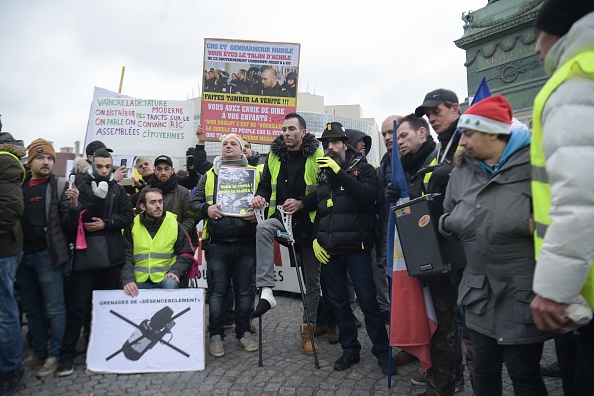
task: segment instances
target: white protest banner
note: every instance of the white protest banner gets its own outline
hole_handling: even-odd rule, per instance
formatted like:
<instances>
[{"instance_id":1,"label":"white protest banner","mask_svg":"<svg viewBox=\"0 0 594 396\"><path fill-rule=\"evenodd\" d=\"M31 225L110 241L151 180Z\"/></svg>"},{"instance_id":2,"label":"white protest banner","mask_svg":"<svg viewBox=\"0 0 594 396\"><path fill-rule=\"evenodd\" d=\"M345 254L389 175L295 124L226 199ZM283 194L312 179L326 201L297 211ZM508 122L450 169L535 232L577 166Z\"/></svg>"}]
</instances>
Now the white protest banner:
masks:
<instances>
[{"instance_id":1,"label":"white protest banner","mask_svg":"<svg viewBox=\"0 0 594 396\"><path fill-rule=\"evenodd\" d=\"M87 367L90 372L111 373L142 373L204 370L205 364L204 289L189 289L166 290L161 289L141 290L137 297L131 297L121 290L93 291L93 311L91 333L87 355Z\"/></svg>"},{"instance_id":2,"label":"white protest banner","mask_svg":"<svg viewBox=\"0 0 594 396\"><path fill-rule=\"evenodd\" d=\"M116 154L133 156L141 152L145 155L150 156L167 155L171 157L178 157L183 156L188 147L193 146L195 133L194 128L194 104L190 101L151 99L137 99L96 87L90 112L85 142L85 146L91 141L100 140Z\"/></svg>"}]
</instances>

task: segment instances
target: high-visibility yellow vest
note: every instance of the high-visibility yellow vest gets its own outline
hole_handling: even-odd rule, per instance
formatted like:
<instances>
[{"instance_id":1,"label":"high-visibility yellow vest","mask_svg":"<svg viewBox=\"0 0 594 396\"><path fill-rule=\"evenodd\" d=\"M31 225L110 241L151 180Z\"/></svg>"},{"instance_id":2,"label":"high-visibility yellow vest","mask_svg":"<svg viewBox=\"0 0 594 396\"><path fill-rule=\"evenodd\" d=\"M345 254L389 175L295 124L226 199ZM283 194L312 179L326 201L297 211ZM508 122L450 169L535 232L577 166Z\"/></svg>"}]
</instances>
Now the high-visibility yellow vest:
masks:
<instances>
[{"instance_id":1,"label":"high-visibility yellow vest","mask_svg":"<svg viewBox=\"0 0 594 396\"><path fill-rule=\"evenodd\" d=\"M205 185L205 196L206 202L210 205L214 204L214 200L215 180L216 176L214 172L214 168L212 168L205 173L206 178ZM208 229L207 225L209 220L208 217L203 220L203 225L202 238L204 239L208 237ZM255 167L247 164L246 168L256 169L256 183L255 188L257 189L258 184L260 180L261 172Z\"/></svg>"},{"instance_id":2,"label":"high-visibility yellow vest","mask_svg":"<svg viewBox=\"0 0 594 396\"><path fill-rule=\"evenodd\" d=\"M594 81L594 49L580 53L570 59L561 66L551 77L543 87L536 97L534 103L532 140L531 147L532 189L535 230L535 255L537 262L547 228L552 222L549 216L551 204L551 191L546 168L546 160L543 145L542 112L549 97L562 83L576 76L584 77ZM582 290L581 294L594 309L594 261Z\"/></svg>"},{"instance_id":3,"label":"high-visibility yellow vest","mask_svg":"<svg viewBox=\"0 0 594 396\"><path fill-rule=\"evenodd\" d=\"M325 155L321 149L317 149L313 154L307 157L304 174L304 179L306 186L306 195L312 193L317 188L317 175L318 167L316 159ZM277 181L281 164L280 159L277 155L270 153L268 157L268 165L271 176L271 187L272 191L270 199L270 203L268 215L270 218L276 209L277 201ZM309 212L309 216L312 223L315 219L316 211L314 210Z\"/></svg>"},{"instance_id":4,"label":"high-visibility yellow vest","mask_svg":"<svg viewBox=\"0 0 594 396\"><path fill-rule=\"evenodd\" d=\"M170 212L165 212L165 217L161 225L154 238L152 238L145 226L140 221L140 216L135 216L132 231L135 281L141 283L146 282L149 278L152 283L159 283L163 281L164 277L176 260L176 256L174 250L174 246L178 238L178 224L176 219L176 215Z\"/></svg>"}]
</instances>

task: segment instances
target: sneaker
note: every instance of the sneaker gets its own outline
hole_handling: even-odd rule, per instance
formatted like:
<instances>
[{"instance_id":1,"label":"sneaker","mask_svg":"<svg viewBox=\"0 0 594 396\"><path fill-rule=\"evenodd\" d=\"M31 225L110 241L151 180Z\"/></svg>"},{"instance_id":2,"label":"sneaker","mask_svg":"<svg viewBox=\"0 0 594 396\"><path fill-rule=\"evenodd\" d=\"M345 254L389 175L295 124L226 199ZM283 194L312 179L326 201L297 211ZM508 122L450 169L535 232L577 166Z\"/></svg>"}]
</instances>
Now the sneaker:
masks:
<instances>
[{"instance_id":1,"label":"sneaker","mask_svg":"<svg viewBox=\"0 0 594 396\"><path fill-rule=\"evenodd\" d=\"M12 396L16 393L24 381L25 375L25 369L21 369L12 372L4 373L0 374L0 391L2 395Z\"/></svg>"},{"instance_id":2,"label":"sneaker","mask_svg":"<svg viewBox=\"0 0 594 396\"><path fill-rule=\"evenodd\" d=\"M558 362L553 362L546 365L541 365L540 367L542 375L542 376L551 377L560 377L560 369L558 365Z\"/></svg>"},{"instance_id":3,"label":"sneaker","mask_svg":"<svg viewBox=\"0 0 594 396\"><path fill-rule=\"evenodd\" d=\"M243 337L239 340L239 344L244 347L245 351L249 352L253 352L258 350L259 349L258 344L255 340L254 336L249 332L245 332Z\"/></svg>"},{"instance_id":4,"label":"sneaker","mask_svg":"<svg viewBox=\"0 0 594 396\"><path fill-rule=\"evenodd\" d=\"M224 356L225 352L224 353L223 341L220 335L213 335L215 336L211 337L209 350L210 354L214 357L220 357Z\"/></svg>"},{"instance_id":5,"label":"sneaker","mask_svg":"<svg viewBox=\"0 0 594 396\"><path fill-rule=\"evenodd\" d=\"M378 363L378 364L381 368L382 372L384 375L388 375L389 358L389 354L382 354L377 357ZM396 375L397 371L396 366L395 364L392 364L392 375ZM393 360L392 363L394 363Z\"/></svg>"},{"instance_id":6,"label":"sneaker","mask_svg":"<svg viewBox=\"0 0 594 396\"><path fill-rule=\"evenodd\" d=\"M49 356L46 360L43 366L38 370L37 375L36 373L37 378L41 378L52 375L55 373L58 368L59 362L58 363L58 358L54 356Z\"/></svg>"},{"instance_id":7,"label":"sneaker","mask_svg":"<svg viewBox=\"0 0 594 396\"><path fill-rule=\"evenodd\" d=\"M29 369L37 369L41 368L44 364L45 360L40 358L36 355L33 352L31 355L24 360L23 359L23 364L24 368Z\"/></svg>"},{"instance_id":8,"label":"sneaker","mask_svg":"<svg viewBox=\"0 0 594 396\"><path fill-rule=\"evenodd\" d=\"M360 354L358 353L348 351L344 351L341 357L335 361L334 366L334 370L341 371L350 368L351 365L360 362Z\"/></svg>"},{"instance_id":9,"label":"sneaker","mask_svg":"<svg viewBox=\"0 0 594 396\"><path fill-rule=\"evenodd\" d=\"M424 386L428 385L428 380L425 375L421 374L415 374L410 380L410 382L414 385L420 386Z\"/></svg>"},{"instance_id":10,"label":"sneaker","mask_svg":"<svg viewBox=\"0 0 594 396\"><path fill-rule=\"evenodd\" d=\"M64 354L60 359L57 370L56 371L56 375L59 377L63 377L71 375L73 373L73 369L74 355L72 354Z\"/></svg>"}]
</instances>

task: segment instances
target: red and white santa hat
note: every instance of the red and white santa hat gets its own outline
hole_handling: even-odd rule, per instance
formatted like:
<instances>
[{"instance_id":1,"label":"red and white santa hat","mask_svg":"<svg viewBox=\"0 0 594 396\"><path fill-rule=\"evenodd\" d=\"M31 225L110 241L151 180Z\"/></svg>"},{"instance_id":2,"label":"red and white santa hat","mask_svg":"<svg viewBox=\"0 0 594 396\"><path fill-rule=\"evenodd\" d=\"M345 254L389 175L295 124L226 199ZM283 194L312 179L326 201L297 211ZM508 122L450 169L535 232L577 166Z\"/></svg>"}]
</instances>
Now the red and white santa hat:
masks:
<instances>
[{"instance_id":1,"label":"red and white santa hat","mask_svg":"<svg viewBox=\"0 0 594 396\"><path fill-rule=\"evenodd\" d=\"M510 134L513 115L512 106L502 95L498 94L486 98L468 108L461 116L458 123L458 128L469 129L485 133L494 134Z\"/></svg>"}]
</instances>

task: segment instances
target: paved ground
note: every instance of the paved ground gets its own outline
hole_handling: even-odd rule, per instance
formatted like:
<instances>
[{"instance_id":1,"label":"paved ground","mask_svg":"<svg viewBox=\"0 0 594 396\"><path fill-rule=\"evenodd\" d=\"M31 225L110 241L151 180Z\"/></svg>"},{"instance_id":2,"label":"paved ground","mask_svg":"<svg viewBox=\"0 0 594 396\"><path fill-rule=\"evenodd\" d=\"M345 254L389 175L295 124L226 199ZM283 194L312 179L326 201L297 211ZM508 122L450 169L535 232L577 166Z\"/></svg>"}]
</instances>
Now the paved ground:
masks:
<instances>
[{"instance_id":1,"label":"paved ground","mask_svg":"<svg viewBox=\"0 0 594 396\"><path fill-rule=\"evenodd\" d=\"M263 367L258 367L258 352L247 353L235 341L233 329L227 329L227 337L224 344L226 355L221 358L213 358L206 352L206 369L200 372L122 375L85 375L85 358L83 354L75 359L75 372L71 377L36 379L34 372L29 372L19 394L40 396L47 395L169 395L318 395L415 395L425 390L410 383L410 378L420 371L418 363L398 368L398 373L393 377L391 394L388 388L387 377L382 374L375 358L370 352L370 343L363 327L358 334L362 345L361 362L342 372L333 371L333 363L341 354L340 344L330 345L325 335L320 337L319 369L315 369L313 358L302 353L298 329L302 315L302 307L300 298L281 296L277 298L278 306L265 315L263 322L264 334ZM562 395L560 379L547 378L546 382L550 395ZM543 362L547 363L555 359L553 346L549 341L546 345ZM514 395L508 375L504 379L504 395ZM456 394L461 396L472 395L466 371L466 389ZM362 314L358 310L357 316L362 319Z\"/></svg>"}]
</instances>

